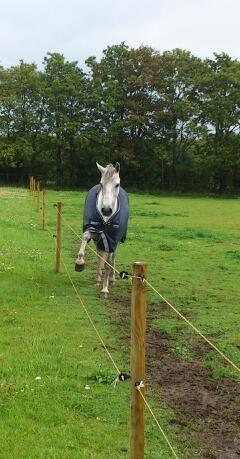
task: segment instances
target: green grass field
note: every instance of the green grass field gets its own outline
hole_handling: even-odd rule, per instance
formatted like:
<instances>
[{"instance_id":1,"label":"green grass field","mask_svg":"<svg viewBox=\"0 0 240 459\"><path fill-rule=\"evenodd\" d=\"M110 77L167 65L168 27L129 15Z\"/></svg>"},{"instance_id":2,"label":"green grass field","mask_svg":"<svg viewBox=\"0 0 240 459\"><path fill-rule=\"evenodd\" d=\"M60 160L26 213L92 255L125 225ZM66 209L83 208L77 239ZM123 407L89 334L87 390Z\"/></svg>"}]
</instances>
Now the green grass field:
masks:
<instances>
[{"instance_id":1,"label":"green grass field","mask_svg":"<svg viewBox=\"0 0 240 459\"><path fill-rule=\"evenodd\" d=\"M80 232L84 196L83 192L47 192L47 231L41 232L36 204L28 191L22 189L2 188L0 192L0 304L1 308L0 357L0 458L127 458L129 453L129 381L119 384L115 388L111 385L116 372L86 316L63 268L57 275L54 271L54 242L51 235L55 232L55 211L53 204L59 200L64 203L63 214L75 231ZM239 317L240 275L240 222L239 199L164 197L130 194L131 214L127 242L119 247L116 267L131 272L132 262L141 260L149 263L149 281L240 367ZM240 405L238 395L239 374L228 365L176 316L153 292L149 291L148 358L148 400L176 451L180 459L222 459L238 457L239 438L236 433L237 417ZM82 273L74 272L74 259L79 247L79 241L66 226L63 230L63 257L82 298L119 368L129 373L129 334L130 282L118 279L108 300L102 300L94 284L95 276L93 268L97 261L89 251L87 257L87 269ZM178 405L175 398L167 395L167 379L163 384L163 391L159 380L163 377L161 365L179 368L184 380L195 368L196 384L201 384L201 395L208 402L192 398L192 393ZM150 415L146 412L146 458L171 459L171 453ZM218 426L225 441L224 445L216 439ZM192 399L197 413L192 413L187 398ZM207 378L206 386L200 375ZM196 410L199 401L202 410ZM169 388L171 394L174 381Z\"/></svg>"}]
</instances>

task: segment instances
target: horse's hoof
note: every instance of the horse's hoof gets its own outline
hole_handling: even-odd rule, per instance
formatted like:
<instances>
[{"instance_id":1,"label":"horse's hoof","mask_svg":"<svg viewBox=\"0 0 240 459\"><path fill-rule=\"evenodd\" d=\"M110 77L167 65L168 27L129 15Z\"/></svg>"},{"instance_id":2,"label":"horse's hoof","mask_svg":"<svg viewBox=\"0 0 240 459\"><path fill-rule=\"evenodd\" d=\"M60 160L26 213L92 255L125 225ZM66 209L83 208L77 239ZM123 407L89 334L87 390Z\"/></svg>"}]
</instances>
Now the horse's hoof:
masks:
<instances>
[{"instance_id":1,"label":"horse's hoof","mask_svg":"<svg viewBox=\"0 0 240 459\"><path fill-rule=\"evenodd\" d=\"M96 287L99 287L101 283L101 282L96 281L98 282L95 283Z\"/></svg>"},{"instance_id":2,"label":"horse's hoof","mask_svg":"<svg viewBox=\"0 0 240 459\"><path fill-rule=\"evenodd\" d=\"M109 293L107 292L101 292L101 297L104 299L108 299L108 297Z\"/></svg>"},{"instance_id":3,"label":"horse's hoof","mask_svg":"<svg viewBox=\"0 0 240 459\"><path fill-rule=\"evenodd\" d=\"M81 265L76 263L75 266L75 271L80 272L84 270L85 266L86 265L82 264Z\"/></svg>"}]
</instances>

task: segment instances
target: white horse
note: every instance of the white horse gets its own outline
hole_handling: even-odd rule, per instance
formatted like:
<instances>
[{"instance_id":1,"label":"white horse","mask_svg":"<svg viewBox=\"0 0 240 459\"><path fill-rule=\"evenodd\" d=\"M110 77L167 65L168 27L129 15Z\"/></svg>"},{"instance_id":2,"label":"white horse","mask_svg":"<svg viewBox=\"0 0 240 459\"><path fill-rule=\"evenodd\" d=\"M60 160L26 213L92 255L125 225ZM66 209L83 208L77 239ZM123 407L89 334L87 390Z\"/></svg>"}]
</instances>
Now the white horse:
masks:
<instances>
[{"instance_id":1,"label":"white horse","mask_svg":"<svg viewBox=\"0 0 240 459\"><path fill-rule=\"evenodd\" d=\"M114 267L115 265L115 259L116 249L119 242L124 242L126 237L128 218L128 200L127 193L120 186L120 166L117 162L115 167L111 164L104 167L96 163L98 168L101 173L101 179L100 184L96 185L88 192L85 203L83 222L83 234L81 246L75 264L75 271L82 271L85 265L84 256L87 243L92 239L94 240L100 257L97 272L97 276L96 280L98 287L101 283L103 271L105 269L105 274L103 280L103 284L101 292L103 297L107 298L109 291L109 283L115 284L115 271L107 263Z\"/></svg>"}]
</instances>

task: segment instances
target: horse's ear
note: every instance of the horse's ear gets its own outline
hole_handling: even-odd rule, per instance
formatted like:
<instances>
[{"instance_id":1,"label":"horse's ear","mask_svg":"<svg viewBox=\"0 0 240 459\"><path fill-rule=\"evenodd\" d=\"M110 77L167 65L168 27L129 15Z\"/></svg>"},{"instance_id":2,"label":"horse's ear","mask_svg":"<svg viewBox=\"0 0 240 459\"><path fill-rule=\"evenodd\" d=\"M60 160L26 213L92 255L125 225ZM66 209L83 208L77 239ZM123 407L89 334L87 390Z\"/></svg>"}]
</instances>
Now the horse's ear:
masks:
<instances>
[{"instance_id":1,"label":"horse's ear","mask_svg":"<svg viewBox=\"0 0 240 459\"><path fill-rule=\"evenodd\" d=\"M102 175L104 173L105 169L105 168L101 166L97 161L96 163L97 167L101 173Z\"/></svg>"},{"instance_id":2,"label":"horse's ear","mask_svg":"<svg viewBox=\"0 0 240 459\"><path fill-rule=\"evenodd\" d=\"M117 162L115 166L116 173L117 171L119 174L120 170L120 164Z\"/></svg>"}]
</instances>

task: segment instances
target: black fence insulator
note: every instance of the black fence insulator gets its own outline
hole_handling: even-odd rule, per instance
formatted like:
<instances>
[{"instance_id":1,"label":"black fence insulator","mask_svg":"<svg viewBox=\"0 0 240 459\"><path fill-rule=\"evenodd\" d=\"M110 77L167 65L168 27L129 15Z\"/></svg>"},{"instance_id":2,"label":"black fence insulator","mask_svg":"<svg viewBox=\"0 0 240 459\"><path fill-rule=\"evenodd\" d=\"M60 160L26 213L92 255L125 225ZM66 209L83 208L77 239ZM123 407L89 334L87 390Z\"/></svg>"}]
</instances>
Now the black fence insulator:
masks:
<instances>
[{"instance_id":1,"label":"black fence insulator","mask_svg":"<svg viewBox=\"0 0 240 459\"><path fill-rule=\"evenodd\" d=\"M143 283L145 279L145 278L146 277L142 274L137 277L140 279Z\"/></svg>"},{"instance_id":2,"label":"black fence insulator","mask_svg":"<svg viewBox=\"0 0 240 459\"><path fill-rule=\"evenodd\" d=\"M138 389L145 387L144 386L144 385L143 381L136 381L134 384L134 386Z\"/></svg>"},{"instance_id":3,"label":"black fence insulator","mask_svg":"<svg viewBox=\"0 0 240 459\"><path fill-rule=\"evenodd\" d=\"M126 379L130 379L130 375L129 374L121 373L118 375L118 380L122 382L123 381L128 380Z\"/></svg>"},{"instance_id":4,"label":"black fence insulator","mask_svg":"<svg viewBox=\"0 0 240 459\"><path fill-rule=\"evenodd\" d=\"M126 271L121 271L120 274L119 273L121 279L126 279L132 276Z\"/></svg>"}]
</instances>

